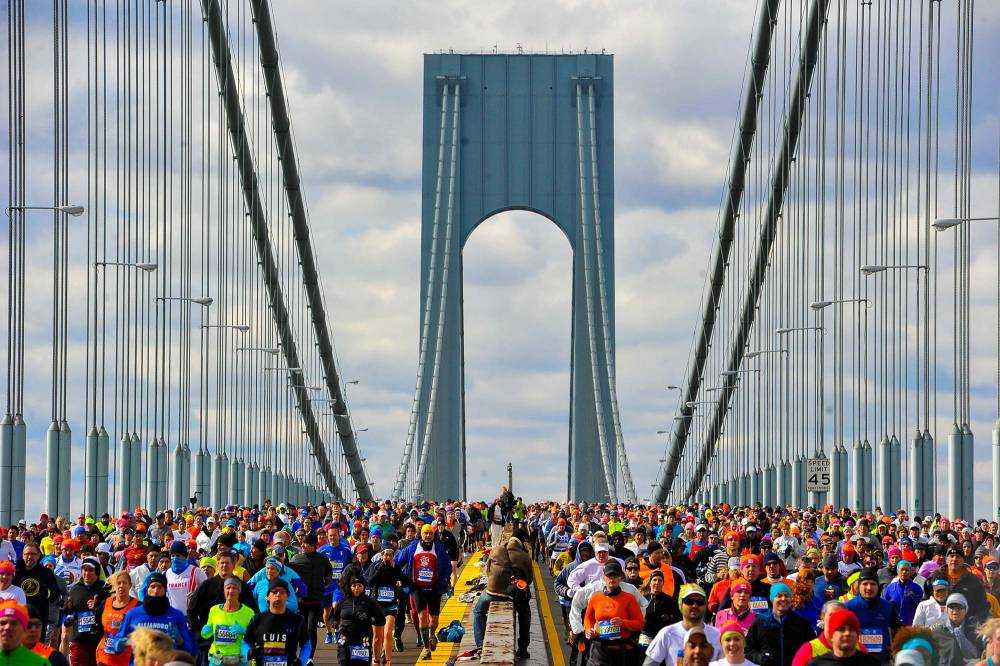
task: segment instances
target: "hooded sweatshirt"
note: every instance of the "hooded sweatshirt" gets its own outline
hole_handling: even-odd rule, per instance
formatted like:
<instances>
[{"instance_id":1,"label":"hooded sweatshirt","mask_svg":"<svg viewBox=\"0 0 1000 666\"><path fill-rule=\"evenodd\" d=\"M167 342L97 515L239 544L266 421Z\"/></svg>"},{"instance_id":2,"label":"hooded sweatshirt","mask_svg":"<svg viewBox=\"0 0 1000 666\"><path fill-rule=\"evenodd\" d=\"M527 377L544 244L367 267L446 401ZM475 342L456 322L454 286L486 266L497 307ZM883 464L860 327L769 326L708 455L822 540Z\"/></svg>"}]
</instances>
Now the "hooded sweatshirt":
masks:
<instances>
[{"instance_id":1,"label":"hooded sweatshirt","mask_svg":"<svg viewBox=\"0 0 1000 666\"><path fill-rule=\"evenodd\" d=\"M163 632L172 638L176 647L194 655L198 655L198 646L189 628L184 614L170 606L167 596L151 597L146 594L151 582L159 582L166 587L166 578L162 573L154 572L147 576L141 589L142 603L128 612L123 619L118 633L108 641L111 652L117 654L123 650L132 631L138 627L145 627Z\"/></svg>"}]
</instances>

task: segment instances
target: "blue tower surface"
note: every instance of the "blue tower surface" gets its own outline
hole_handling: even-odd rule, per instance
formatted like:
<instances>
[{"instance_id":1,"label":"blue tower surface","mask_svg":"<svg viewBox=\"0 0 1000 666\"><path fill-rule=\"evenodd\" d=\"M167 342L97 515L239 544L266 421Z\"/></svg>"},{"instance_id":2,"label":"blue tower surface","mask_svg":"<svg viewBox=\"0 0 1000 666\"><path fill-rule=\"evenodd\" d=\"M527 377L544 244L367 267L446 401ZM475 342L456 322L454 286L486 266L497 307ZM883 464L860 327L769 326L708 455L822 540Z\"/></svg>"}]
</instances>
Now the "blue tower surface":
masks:
<instances>
[{"instance_id":1,"label":"blue tower surface","mask_svg":"<svg viewBox=\"0 0 1000 666\"><path fill-rule=\"evenodd\" d=\"M465 498L464 365L462 274L462 247L479 224L499 212L518 209L542 214L563 230L573 250L573 278L568 495L573 500L607 500L610 495L606 478L616 479L618 462L611 407L614 342L614 275L613 60L611 55L512 55L428 54L424 58L421 281L421 366L415 405L414 468L422 453L426 463L420 495L426 498ZM593 98L596 159L590 153L590 94ZM589 264L585 265L580 210L588 227ZM602 461L597 423L602 422L607 453ZM596 263L602 261L605 294L599 293ZM600 235L596 234L595 209L600 211ZM458 138L453 161L451 136ZM609 354L602 353L606 331ZM449 219L455 235L447 237ZM592 310L587 310L588 283ZM431 419L430 437L424 437Z\"/></svg>"}]
</instances>

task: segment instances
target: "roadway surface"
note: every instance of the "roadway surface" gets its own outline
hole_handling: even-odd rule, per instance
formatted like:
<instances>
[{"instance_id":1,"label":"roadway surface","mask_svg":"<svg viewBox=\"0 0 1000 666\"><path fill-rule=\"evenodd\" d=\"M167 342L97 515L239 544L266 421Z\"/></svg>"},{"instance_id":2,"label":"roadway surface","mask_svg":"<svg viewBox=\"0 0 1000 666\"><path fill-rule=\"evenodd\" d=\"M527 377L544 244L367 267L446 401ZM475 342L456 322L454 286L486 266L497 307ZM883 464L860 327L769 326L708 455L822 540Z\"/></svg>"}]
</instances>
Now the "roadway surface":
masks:
<instances>
[{"instance_id":1,"label":"roadway surface","mask_svg":"<svg viewBox=\"0 0 1000 666\"><path fill-rule=\"evenodd\" d=\"M453 663L459 653L474 646L472 626L472 603L461 602L460 596L483 573L479 564L482 554L476 553L468 558L462 568L456 586L456 594L444 602L439 622L440 627L447 626L453 619L461 619L466 632L461 644L449 643L439 643L428 660L420 659L421 650L416 647L416 631L408 620L402 639L405 650L393 653L392 666L442 666ZM552 581L546 567L535 564L531 632L531 639L529 647L530 659L515 661L520 666L565 666L568 660L568 654L560 612L552 591ZM316 666L332 666L338 664L336 645L326 645L321 643L314 659ZM460 662L474 665L477 661ZM323 629L319 635L322 642Z\"/></svg>"}]
</instances>

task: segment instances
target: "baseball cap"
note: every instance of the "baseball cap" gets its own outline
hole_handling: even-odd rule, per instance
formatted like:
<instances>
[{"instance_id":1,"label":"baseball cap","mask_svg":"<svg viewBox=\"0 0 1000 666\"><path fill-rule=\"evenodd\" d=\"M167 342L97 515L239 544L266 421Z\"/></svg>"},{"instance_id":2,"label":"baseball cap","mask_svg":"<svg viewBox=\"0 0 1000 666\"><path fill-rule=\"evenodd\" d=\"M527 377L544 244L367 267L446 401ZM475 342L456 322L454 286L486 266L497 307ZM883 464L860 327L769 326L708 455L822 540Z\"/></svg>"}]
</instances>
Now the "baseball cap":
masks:
<instances>
[{"instance_id":1,"label":"baseball cap","mask_svg":"<svg viewBox=\"0 0 1000 666\"><path fill-rule=\"evenodd\" d=\"M688 629L685 635L685 644L690 640L692 636L696 634L700 634L706 637L707 640L707 635L703 626L701 625L695 625Z\"/></svg>"},{"instance_id":2,"label":"baseball cap","mask_svg":"<svg viewBox=\"0 0 1000 666\"><path fill-rule=\"evenodd\" d=\"M609 576L623 576L623 571L620 563L616 560L612 559L605 564L603 570L604 575Z\"/></svg>"},{"instance_id":3,"label":"baseball cap","mask_svg":"<svg viewBox=\"0 0 1000 666\"><path fill-rule=\"evenodd\" d=\"M947 578L939 577L934 579L931 583L931 588L950 588L950 583Z\"/></svg>"},{"instance_id":4,"label":"baseball cap","mask_svg":"<svg viewBox=\"0 0 1000 666\"><path fill-rule=\"evenodd\" d=\"M607 543L601 542L594 545L594 549L595 553L600 552L609 552L609 547Z\"/></svg>"},{"instance_id":5,"label":"baseball cap","mask_svg":"<svg viewBox=\"0 0 1000 666\"><path fill-rule=\"evenodd\" d=\"M968 610L968 603L966 597L961 593L956 592L949 595L946 602L946 606L958 605Z\"/></svg>"},{"instance_id":6,"label":"baseball cap","mask_svg":"<svg viewBox=\"0 0 1000 666\"><path fill-rule=\"evenodd\" d=\"M916 649L901 649L895 655L893 661L894 666L929 666L925 658L923 653Z\"/></svg>"},{"instance_id":7,"label":"baseball cap","mask_svg":"<svg viewBox=\"0 0 1000 666\"><path fill-rule=\"evenodd\" d=\"M682 584L678 597L679 601L683 601L689 597L694 596L701 596L707 599L707 595L702 587L696 584L687 584Z\"/></svg>"},{"instance_id":8,"label":"baseball cap","mask_svg":"<svg viewBox=\"0 0 1000 666\"><path fill-rule=\"evenodd\" d=\"M82 560L81 567L90 567L97 571L99 570L100 566L100 561L93 557L87 557Z\"/></svg>"}]
</instances>

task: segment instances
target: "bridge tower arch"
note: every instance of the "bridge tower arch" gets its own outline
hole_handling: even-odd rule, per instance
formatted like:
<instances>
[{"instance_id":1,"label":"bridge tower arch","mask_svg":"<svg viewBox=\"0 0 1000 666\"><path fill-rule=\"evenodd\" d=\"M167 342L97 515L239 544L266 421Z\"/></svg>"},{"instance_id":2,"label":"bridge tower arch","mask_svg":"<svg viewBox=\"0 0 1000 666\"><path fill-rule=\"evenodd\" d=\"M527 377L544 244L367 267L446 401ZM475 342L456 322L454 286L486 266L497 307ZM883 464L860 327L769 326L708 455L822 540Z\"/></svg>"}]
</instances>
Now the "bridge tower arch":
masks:
<instances>
[{"instance_id":1,"label":"bridge tower arch","mask_svg":"<svg viewBox=\"0 0 1000 666\"><path fill-rule=\"evenodd\" d=\"M614 260L613 61L611 55L471 54L429 54L424 56L420 341L417 379L409 425L393 496L437 499L466 497L462 248L478 224L502 211L522 209L547 217L565 233L573 252L573 280L569 449L567 496L574 500L635 499L635 493L626 459L616 395L614 367Z\"/></svg>"}]
</instances>

